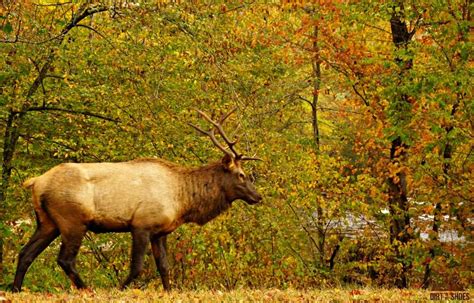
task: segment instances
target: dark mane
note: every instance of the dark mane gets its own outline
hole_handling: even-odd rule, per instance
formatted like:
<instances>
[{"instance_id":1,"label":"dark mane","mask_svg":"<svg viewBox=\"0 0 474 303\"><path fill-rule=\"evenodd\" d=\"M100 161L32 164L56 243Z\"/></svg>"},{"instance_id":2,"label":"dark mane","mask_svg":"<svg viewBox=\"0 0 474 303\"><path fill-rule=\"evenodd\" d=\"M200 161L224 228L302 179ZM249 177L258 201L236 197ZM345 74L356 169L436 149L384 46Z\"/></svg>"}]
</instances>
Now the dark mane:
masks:
<instances>
[{"instance_id":1,"label":"dark mane","mask_svg":"<svg viewBox=\"0 0 474 303\"><path fill-rule=\"evenodd\" d=\"M211 220L229 208L232 202L226 199L226 196L221 187L225 172L221 162L214 162L202 167L187 170L182 176L183 186L180 199L183 203L183 212L181 215L185 222L193 222L202 225Z\"/></svg>"}]
</instances>

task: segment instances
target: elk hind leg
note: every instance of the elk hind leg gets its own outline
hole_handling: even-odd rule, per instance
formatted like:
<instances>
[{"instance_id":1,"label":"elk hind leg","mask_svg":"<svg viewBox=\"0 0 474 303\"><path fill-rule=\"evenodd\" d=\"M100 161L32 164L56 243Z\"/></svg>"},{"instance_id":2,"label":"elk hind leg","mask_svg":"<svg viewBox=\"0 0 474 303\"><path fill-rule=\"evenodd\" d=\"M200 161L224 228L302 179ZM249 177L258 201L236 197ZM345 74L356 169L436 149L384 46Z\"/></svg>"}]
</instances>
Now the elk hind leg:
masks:
<instances>
[{"instance_id":1,"label":"elk hind leg","mask_svg":"<svg viewBox=\"0 0 474 303\"><path fill-rule=\"evenodd\" d=\"M41 252L45 250L54 239L58 237L59 231L57 227L52 220L48 217L46 213L39 211L41 212L36 212L37 224L37 229L26 245L21 250L19 254L19 258L16 272L12 288L13 291L17 292L21 291L21 288L25 274L32 263Z\"/></svg>"}]
</instances>

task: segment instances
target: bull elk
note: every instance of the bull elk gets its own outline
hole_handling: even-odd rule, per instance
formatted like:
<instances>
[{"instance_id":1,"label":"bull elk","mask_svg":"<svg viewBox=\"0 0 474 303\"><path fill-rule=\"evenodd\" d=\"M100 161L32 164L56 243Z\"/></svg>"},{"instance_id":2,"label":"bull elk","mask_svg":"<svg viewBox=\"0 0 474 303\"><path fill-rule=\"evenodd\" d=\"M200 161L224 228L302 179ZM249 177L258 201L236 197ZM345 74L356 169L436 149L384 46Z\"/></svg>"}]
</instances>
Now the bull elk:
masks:
<instances>
[{"instance_id":1,"label":"bull elk","mask_svg":"<svg viewBox=\"0 0 474 303\"><path fill-rule=\"evenodd\" d=\"M192 222L203 225L229 208L234 200L241 199L250 204L258 203L262 198L242 169L241 161L258 159L243 156L235 150L236 141L229 140L222 128L223 123L235 109L216 122L206 114L198 110L199 114L213 126L207 131L191 124L197 131L208 136L212 141L224 154L221 161L197 168L185 168L161 159L137 159L129 162L113 163L63 163L51 169L39 177L32 178L24 182L23 186L32 190L32 199L37 220L37 230L20 252L16 273L13 285L13 291L20 291L25 274L33 261L52 241L60 235L62 241L57 262L78 289L87 287L76 270L75 261L83 238L88 230L96 233L119 232L132 232L132 245L130 273L121 286L126 288L142 271L147 243L151 242L152 252L165 290L170 290L166 243L167 235L184 223ZM228 146L228 150L216 139L215 129Z\"/></svg>"}]
</instances>

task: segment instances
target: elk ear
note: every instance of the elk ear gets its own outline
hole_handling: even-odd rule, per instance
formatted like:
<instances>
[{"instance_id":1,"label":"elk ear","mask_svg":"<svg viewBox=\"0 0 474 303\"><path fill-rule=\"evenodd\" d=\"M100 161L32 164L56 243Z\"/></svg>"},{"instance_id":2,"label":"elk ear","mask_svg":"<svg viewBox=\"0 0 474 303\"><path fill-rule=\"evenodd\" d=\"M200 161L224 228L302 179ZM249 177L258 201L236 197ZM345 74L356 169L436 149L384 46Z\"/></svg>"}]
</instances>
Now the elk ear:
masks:
<instances>
[{"instance_id":1,"label":"elk ear","mask_svg":"<svg viewBox=\"0 0 474 303\"><path fill-rule=\"evenodd\" d=\"M221 161L223 166L225 170L229 171L233 168L235 167L234 159L229 154L225 154Z\"/></svg>"}]
</instances>

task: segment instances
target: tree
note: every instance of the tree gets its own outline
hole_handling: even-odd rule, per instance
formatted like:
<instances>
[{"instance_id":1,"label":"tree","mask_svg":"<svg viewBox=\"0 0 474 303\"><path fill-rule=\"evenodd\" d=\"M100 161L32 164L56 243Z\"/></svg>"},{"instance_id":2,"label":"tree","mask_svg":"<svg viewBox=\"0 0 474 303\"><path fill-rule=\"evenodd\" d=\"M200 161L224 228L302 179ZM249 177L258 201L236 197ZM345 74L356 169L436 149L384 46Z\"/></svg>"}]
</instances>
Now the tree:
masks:
<instances>
[{"instance_id":1,"label":"tree","mask_svg":"<svg viewBox=\"0 0 474 303\"><path fill-rule=\"evenodd\" d=\"M389 117L392 123L393 133L391 140L390 153L390 167L391 171L388 180L389 208L392 216L391 220L390 235L391 242L395 249L397 258L402 259L402 272L400 278L395 284L398 288L408 288L407 272L411 265L410 261L406 260L401 251L400 245L407 245L412 238L412 228L410 222L408 195L408 188L406 172L403 159L408 147L407 141L406 126L410 121L411 112L411 103L408 95L403 93L397 93L392 98L390 106ZM406 21L404 4L396 0L393 5L390 21L392 40L396 48L397 54L395 60L399 67L398 78L395 84L400 86L410 80L408 74L413 65L413 58L410 53L409 44L417 28L415 27L409 30Z\"/></svg>"},{"instance_id":2,"label":"tree","mask_svg":"<svg viewBox=\"0 0 474 303\"><path fill-rule=\"evenodd\" d=\"M40 111L59 111L90 116L113 121L113 119L87 111L82 111L47 105L44 101L40 104L34 96L41 87L45 93L44 81L48 78L54 78L57 76L50 73L57 55L58 48L62 45L68 34L73 28L81 26L80 22L89 17L101 12L107 11L110 8L102 5L83 5L79 7L77 11L72 10L70 21L65 24L57 35L46 41L32 41L24 40L21 26L24 21L22 17L31 18L31 16L18 14L13 13L22 8L22 4L11 4L6 9L7 13L4 19L3 29L6 34L13 34L13 38L4 39L1 43L8 43L13 45L9 47L9 54L12 55L17 52L16 44L42 44L46 42L52 42L50 47L46 48L46 54L42 62L35 62L34 59L31 60L36 70L31 70L29 76L31 77L33 73L37 73L29 85L22 85L22 88L16 87L19 82L14 82L13 88L15 91L15 99L3 100L7 106L6 121L4 126L2 162L2 184L0 188L0 216L3 220L5 213L5 202L13 166L12 162L17 148L18 139L20 138L20 132L23 127L25 117L29 112ZM0 240L0 271L3 272L3 236ZM15 69L11 60L6 56L6 65L12 66L10 71ZM2 81L15 80L14 75L7 75ZM11 22L17 22L17 28L13 28ZM33 4L25 3L26 8ZM17 95L17 90L24 90Z\"/></svg>"}]
</instances>

